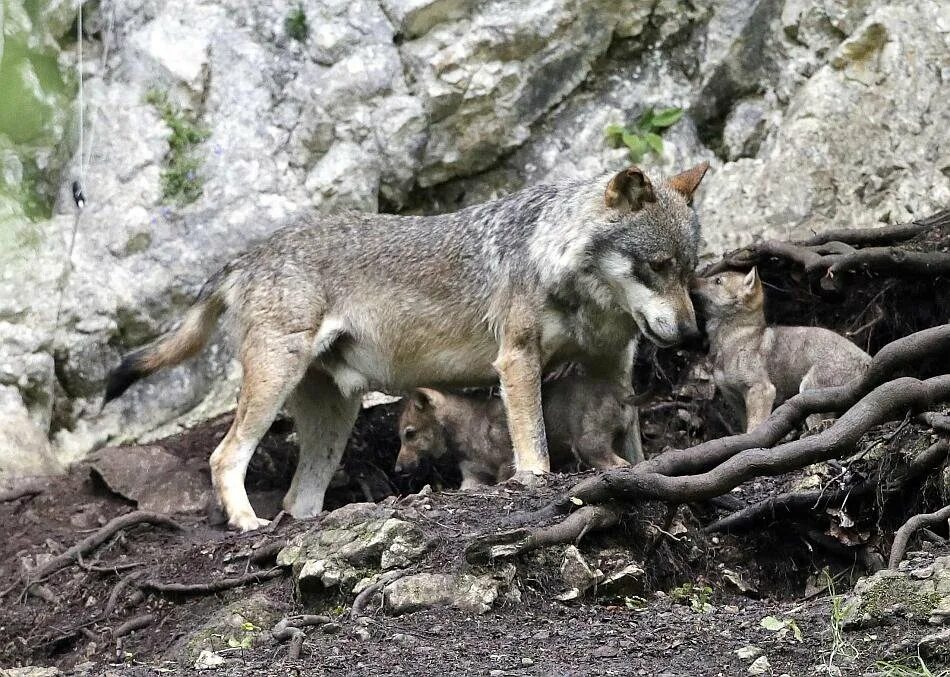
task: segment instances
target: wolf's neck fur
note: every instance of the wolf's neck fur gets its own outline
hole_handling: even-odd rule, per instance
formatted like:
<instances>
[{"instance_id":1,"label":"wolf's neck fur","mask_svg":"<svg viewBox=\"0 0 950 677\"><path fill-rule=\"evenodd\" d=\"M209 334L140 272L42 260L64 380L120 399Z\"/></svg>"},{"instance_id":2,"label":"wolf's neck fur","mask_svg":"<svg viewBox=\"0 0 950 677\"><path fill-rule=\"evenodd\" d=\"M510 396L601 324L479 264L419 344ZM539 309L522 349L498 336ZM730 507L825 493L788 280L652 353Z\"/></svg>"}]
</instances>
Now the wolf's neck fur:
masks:
<instances>
[{"instance_id":1,"label":"wolf's neck fur","mask_svg":"<svg viewBox=\"0 0 950 677\"><path fill-rule=\"evenodd\" d=\"M737 344L760 344L768 330L762 307L752 310L746 310L728 318L710 318L707 322L707 332L710 342L710 356L715 359L725 354L735 353L734 348Z\"/></svg>"}]
</instances>

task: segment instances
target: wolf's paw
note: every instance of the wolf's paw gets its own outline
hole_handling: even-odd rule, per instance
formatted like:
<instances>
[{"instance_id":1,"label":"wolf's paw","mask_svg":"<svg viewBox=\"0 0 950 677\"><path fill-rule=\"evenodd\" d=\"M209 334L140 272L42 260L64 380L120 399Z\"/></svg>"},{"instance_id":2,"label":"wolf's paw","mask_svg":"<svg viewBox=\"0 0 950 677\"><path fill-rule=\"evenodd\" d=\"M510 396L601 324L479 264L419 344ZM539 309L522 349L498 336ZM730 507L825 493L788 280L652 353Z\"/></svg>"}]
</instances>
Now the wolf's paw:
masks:
<instances>
[{"instance_id":1,"label":"wolf's paw","mask_svg":"<svg viewBox=\"0 0 950 677\"><path fill-rule=\"evenodd\" d=\"M252 513L243 513L231 517L229 521L229 526L233 529L243 532L253 531L268 525L270 520L259 518Z\"/></svg>"},{"instance_id":2,"label":"wolf's paw","mask_svg":"<svg viewBox=\"0 0 950 677\"><path fill-rule=\"evenodd\" d=\"M538 471L518 471L504 483L511 485L520 486L528 488L534 488L542 485L545 481L545 474Z\"/></svg>"}]
</instances>

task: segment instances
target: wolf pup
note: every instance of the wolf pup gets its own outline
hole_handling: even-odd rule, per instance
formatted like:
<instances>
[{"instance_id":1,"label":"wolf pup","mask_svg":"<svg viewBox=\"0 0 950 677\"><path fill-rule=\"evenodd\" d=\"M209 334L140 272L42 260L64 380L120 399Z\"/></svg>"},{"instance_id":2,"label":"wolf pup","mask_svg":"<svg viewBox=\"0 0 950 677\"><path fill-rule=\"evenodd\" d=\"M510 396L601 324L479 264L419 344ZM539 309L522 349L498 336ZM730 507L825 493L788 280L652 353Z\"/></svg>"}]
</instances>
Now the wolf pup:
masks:
<instances>
[{"instance_id":1,"label":"wolf pup","mask_svg":"<svg viewBox=\"0 0 950 677\"><path fill-rule=\"evenodd\" d=\"M499 398L480 395L461 395L420 387L404 403L399 422L401 445L395 468L397 472L413 470L422 459L447 457L458 465L462 473L462 489L505 481L514 474L514 458L503 405ZM596 469L628 466L626 445L632 446L636 411L630 393L614 382L570 377L546 382L542 386L543 418L552 468L564 468L574 460Z\"/></svg>"},{"instance_id":2,"label":"wolf pup","mask_svg":"<svg viewBox=\"0 0 950 677\"><path fill-rule=\"evenodd\" d=\"M550 470L541 405L542 370L570 359L584 365L588 374L630 382L630 342L640 332L657 345L668 346L697 331L688 289L698 257L699 223L690 201L709 165L704 163L671 178L654 181L636 167L593 180L530 187L502 199L449 214L428 217L370 214L308 215L278 231L226 265L208 281L178 328L125 358L109 379L105 401L117 397L135 380L194 355L207 340L220 314L230 309L243 379L233 425L210 457L213 487L232 527L246 532L267 523L254 514L243 485L246 468L258 442L286 400L300 443L300 461L283 505L296 518L320 513L325 492L357 416L361 393L367 390L407 391L419 385L479 385L500 381L519 479Z\"/></svg>"},{"instance_id":3,"label":"wolf pup","mask_svg":"<svg viewBox=\"0 0 950 677\"><path fill-rule=\"evenodd\" d=\"M847 339L827 329L816 327L765 326L763 289L757 271L754 267L749 273L729 272L695 280L695 293L706 315L715 382L727 401L737 412L744 413L747 431L752 430L768 417L775 405L804 390L841 385L864 374L871 360L870 356ZM815 419L809 416L809 425L814 425Z\"/></svg>"}]
</instances>

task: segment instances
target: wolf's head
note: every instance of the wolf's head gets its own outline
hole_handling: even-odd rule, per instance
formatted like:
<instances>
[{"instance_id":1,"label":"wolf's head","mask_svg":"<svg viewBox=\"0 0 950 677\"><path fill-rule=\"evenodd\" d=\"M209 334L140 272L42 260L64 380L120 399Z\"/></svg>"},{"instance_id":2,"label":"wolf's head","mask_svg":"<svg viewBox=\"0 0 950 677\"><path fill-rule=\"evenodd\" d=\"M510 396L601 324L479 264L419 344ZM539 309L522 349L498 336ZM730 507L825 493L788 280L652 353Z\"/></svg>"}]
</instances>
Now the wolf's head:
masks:
<instances>
[{"instance_id":1,"label":"wolf's head","mask_svg":"<svg viewBox=\"0 0 950 677\"><path fill-rule=\"evenodd\" d=\"M593 244L593 264L602 280L613 289L617 303L632 315L643 334L654 343L661 346L672 345L697 333L695 314L688 291L698 259L699 223L691 204L693 195L708 168L708 163L703 163L671 178L654 183L638 167L631 167L617 174L607 184L604 198L608 224Z\"/></svg>"},{"instance_id":2,"label":"wolf's head","mask_svg":"<svg viewBox=\"0 0 950 677\"><path fill-rule=\"evenodd\" d=\"M707 277L696 278L694 285L694 294L706 315L712 320L729 321L742 316L759 315L763 312L764 296L762 285L756 267L747 273L730 271Z\"/></svg>"},{"instance_id":3,"label":"wolf's head","mask_svg":"<svg viewBox=\"0 0 950 677\"><path fill-rule=\"evenodd\" d=\"M442 395L437 391L421 388L414 391L412 395L406 399L399 421L399 432L401 444L395 467L396 472L413 472L423 459L438 458L447 453L447 444L445 431L438 419L436 410Z\"/></svg>"}]
</instances>

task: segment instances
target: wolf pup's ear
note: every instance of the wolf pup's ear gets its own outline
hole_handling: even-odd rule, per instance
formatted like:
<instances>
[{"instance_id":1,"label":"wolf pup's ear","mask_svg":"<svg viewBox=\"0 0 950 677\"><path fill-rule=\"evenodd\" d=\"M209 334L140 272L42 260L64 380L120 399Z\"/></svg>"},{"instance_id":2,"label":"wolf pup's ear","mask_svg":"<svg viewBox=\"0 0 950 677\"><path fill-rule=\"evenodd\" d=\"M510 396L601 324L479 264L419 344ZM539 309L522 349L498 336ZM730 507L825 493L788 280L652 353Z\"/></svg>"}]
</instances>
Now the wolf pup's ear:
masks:
<instances>
[{"instance_id":1,"label":"wolf pup's ear","mask_svg":"<svg viewBox=\"0 0 950 677\"><path fill-rule=\"evenodd\" d=\"M424 411L431 405L431 401L425 392L421 389L418 389L412 392L411 399L412 404L417 410Z\"/></svg>"},{"instance_id":2,"label":"wolf pup's ear","mask_svg":"<svg viewBox=\"0 0 950 677\"><path fill-rule=\"evenodd\" d=\"M753 267L743 279L743 283L744 289L748 292L754 292L759 288L761 284L759 276L758 277L757 267Z\"/></svg>"},{"instance_id":3,"label":"wolf pup's ear","mask_svg":"<svg viewBox=\"0 0 950 677\"><path fill-rule=\"evenodd\" d=\"M708 161L703 162L669 179L668 183L670 187L684 196L689 204L692 202L693 195L701 182L709 167Z\"/></svg>"},{"instance_id":4,"label":"wolf pup's ear","mask_svg":"<svg viewBox=\"0 0 950 677\"><path fill-rule=\"evenodd\" d=\"M609 181L605 193L605 202L608 208L629 211L638 211L647 203L656 201L652 185L642 170L634 166L620 172Z\"/></svg>"}]
</instances>

